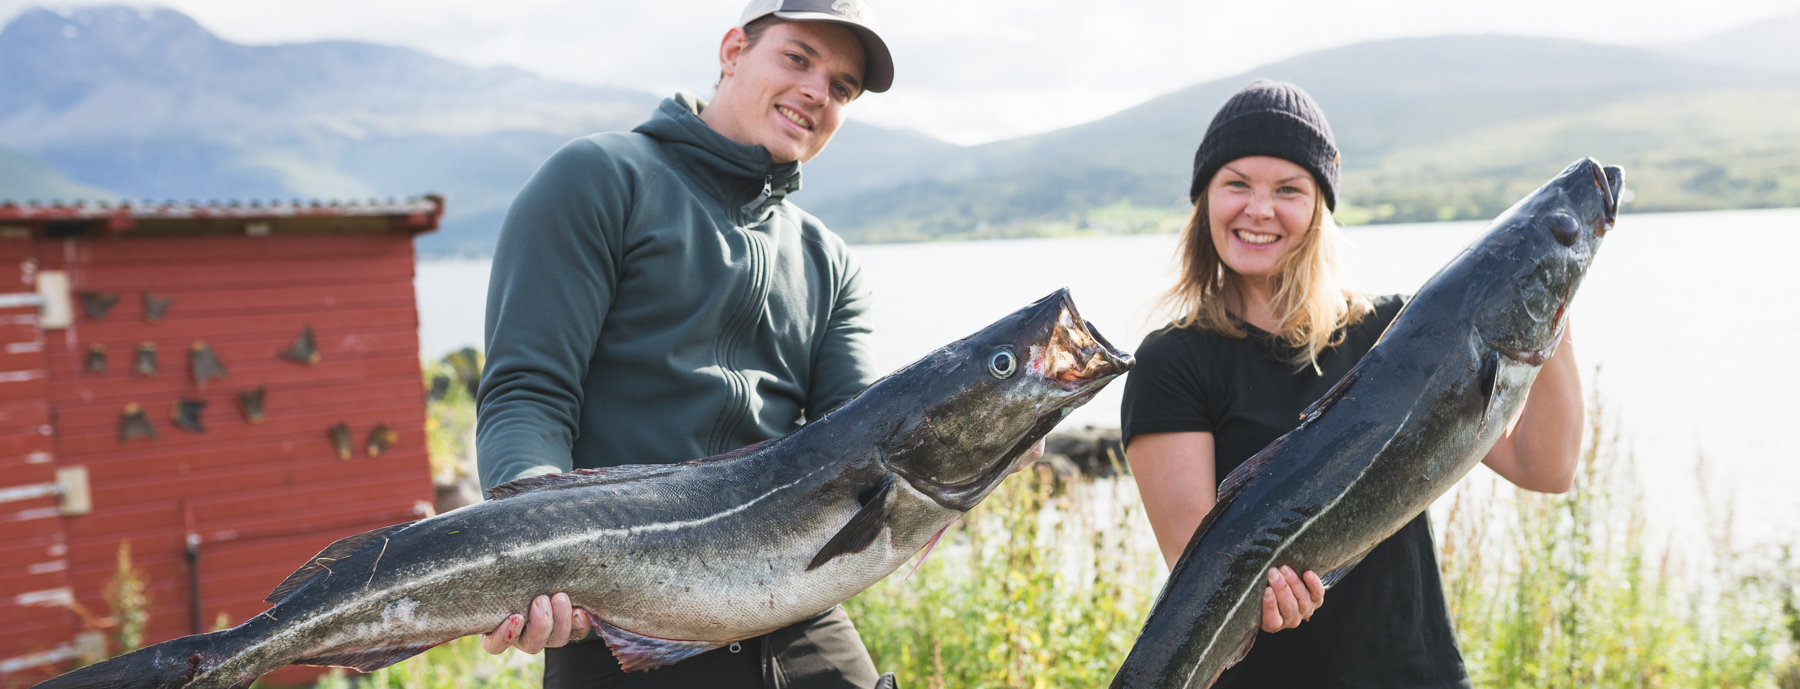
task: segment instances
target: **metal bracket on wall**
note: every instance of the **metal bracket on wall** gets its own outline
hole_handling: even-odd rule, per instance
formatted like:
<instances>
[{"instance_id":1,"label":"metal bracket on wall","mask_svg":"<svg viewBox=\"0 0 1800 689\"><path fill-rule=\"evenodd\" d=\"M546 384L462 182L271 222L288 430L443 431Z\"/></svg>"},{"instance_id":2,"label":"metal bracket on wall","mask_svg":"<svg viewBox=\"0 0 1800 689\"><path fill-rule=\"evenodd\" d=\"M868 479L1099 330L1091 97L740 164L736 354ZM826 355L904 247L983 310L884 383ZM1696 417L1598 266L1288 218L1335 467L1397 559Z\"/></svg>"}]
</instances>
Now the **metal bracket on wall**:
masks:
<instances>
[{"instance_id":1,"label":"metal bracket on wall","mask_svg":"<svg viewBox=\"0 0 1800 689\"><path fill-rule=\"evenodd\" d=\"M99 321L103 319L111 308L120 300L121 296L117 293L89 291L80 291L79 296L85 316L92 321Z\"/></svg>"},{"instance_id":2,"label":"metal bracket on wall","mask_svg":"<svg viewBox=\"0 0 1800 689\"><path fill-rule=\"evenodd\" d=\"M88 349L84 368L87 372L96 373L108 373L108 368L106 357L106 348L104 344L94 342Z\"/></svg>"},{"instance_id":3,"label":"metal bracket on wall","mask_svg":"<svg viewBox=\"0 0 1800 689\"><path fill-rule=\"evenodd\" d=\"M178 427L196 433L204 433L205 429L201 417L201 413L207 404L204 400L189 398L181 398L172 405L171 414L173 424Z\"/></svg>"},{"instance_id":4,"label":"metal bracket on wall","mask_svg":"<svg viewBox=\"0 0 1800 689\"><path fill-rule=\"evenodd\" d=\"M227 373L223 365L208 344L203 340L194 342L190 349L190 366L193 380L197 388L204 390L208 380L215 379L223 379L227 377Z\"/></svg>"},{"instance_id":5,"label":"metal bracket on wall","mask_svg":"<svg viewBox=\"0 0 1800 689\"><path fill-rule=\"evenodd\" d=\"M143 304L143 318L146 323L158 323L172 303L172 297L159 297L145 290L142 294Z\"/></svg>"},{"instance_id":6,"label":"metal bracket on wall","mask_svg":"<svg viewBox=\"0 0 1800 689\"><path fill-rule=\"evenodd\" d=\"M137 438L157 439L157 433L148 419L146 412L140 403L129 403L123 409L121 419L121 426L119 439L121 444Z\"/></svg>"},{"instance_id":7,"label":"metal bracket on wall","mask_svg":"<svg viewBox=\"0 0 1800 689\"><path fill-rule=\"evenodd\" d=\"M149 341L144 341L139 344L136 351L133 369L134 374L140 376L153 376L159 371L156 358L157 350L156 343Z\"/></svg>"},{"instance_id":8,"label":"metal bracket on wall","mask_svg":"<svg viewBox=\"0 0 1800 689\"><path fill-rule=\"evenodd\" d=\"M249 424L260 424L264 418L264 404L266 393L266 387L260 386L252 390L241 390L236 393L237 404L245 419Z\"/></svg>"},{"instance_id":9,"label":"metal bracket on wall","mask_svg":"<svg viewBox=\"0 0 1800 689\"><path fill-rule=\"evenodd\" d=\"M340 422L329 429L328 434L339 459L345 461L351 460L352 455L352 441L350 432L346 423Z\"/></svg>"},{"instance_id":10,"label":"metal bracket on wall","mask_svg":"<svg viewBox=\"0 0 1800 689\"><path fill-rule=\"evenodd\" d=\"M85 466L58 467L52 482L0 488L0 503L41 498L54 495L59 498L58 513L63 516L76 516L88 514L92 509L87 470Z\"/></svg>"},{"instance_id":11,"label":"metal bracket on wall","mask_svg":"<svg viewBox=\"0 0 1800 689\"><path fill-rule=\"evenodd\" d=\"M365 448L369 458L378 457L388 448L398 443L398 434L383 423L376 425L371 431Z\"/></svg>"},{"instance_id":12,"label":"metal bracket on wall","mask_svg":"<svg viewBox=\"0 0 1800 689\"><path fill-rule=\"evenodd\" d=\"M308 324L301 335L292 343L290 347L280 353L281 357L310 366L320 361L321 355L316 346L316 342L312 327Z\"/></svg>"}]
</instances>

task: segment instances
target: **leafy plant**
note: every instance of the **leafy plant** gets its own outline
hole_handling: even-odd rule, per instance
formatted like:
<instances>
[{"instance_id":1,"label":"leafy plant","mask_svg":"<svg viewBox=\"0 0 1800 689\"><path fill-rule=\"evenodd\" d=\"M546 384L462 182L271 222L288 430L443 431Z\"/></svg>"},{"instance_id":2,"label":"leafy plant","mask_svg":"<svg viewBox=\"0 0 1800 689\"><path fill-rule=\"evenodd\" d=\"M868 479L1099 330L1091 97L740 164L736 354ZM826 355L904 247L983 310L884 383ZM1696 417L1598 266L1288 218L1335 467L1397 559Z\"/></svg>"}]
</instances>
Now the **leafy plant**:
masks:
<instances>
[{"instance_id":1,"label":"leafy plant","mask_svg":"<svg viewBox=\"0 0 1800 689\"><path fill-rule=\"evenodd\" d=\"M136 650L142 646L145 631L150 618L148 610L150 602L145 577L141 569L132 564L130 540L121 540L117 550L115 572L106 582L103 589L103 596L111 611L109 621L113 622L113 640L117 645L121 654Z\"/></svg>"}]
</instances>

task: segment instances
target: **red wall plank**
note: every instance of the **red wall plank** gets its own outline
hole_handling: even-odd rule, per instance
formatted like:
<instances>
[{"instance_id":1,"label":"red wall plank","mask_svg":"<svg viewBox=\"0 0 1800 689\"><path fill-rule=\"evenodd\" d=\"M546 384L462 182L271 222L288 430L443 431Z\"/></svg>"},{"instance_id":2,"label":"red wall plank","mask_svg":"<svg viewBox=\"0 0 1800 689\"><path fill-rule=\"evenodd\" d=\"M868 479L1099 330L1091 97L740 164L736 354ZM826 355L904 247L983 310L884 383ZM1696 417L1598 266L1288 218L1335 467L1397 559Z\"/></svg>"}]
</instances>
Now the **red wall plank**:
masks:
<instances>
[{"instance_id":1,"label":"red wall plank","mask_svg":"<svg viewBox=\"0 0 1800 689\"><path fill-rule=\"evenodd\" d=\"M118 544L128 538L153 598L149 641L188 633L186 534L190 527L202 534L200 574L203 618L208 627L219 610L232 610L236 622L262 609L267 591L331 540L411 518L415 502L431 499L412 280L414 261L410 237L391 235L139 238L127 235L80 241L0 242L0 268L23 260L21 270L68 270L72 289L120 293L120 301L100 320L89 319L78 304L73 328L38 333L32 309L0 310L0 371L42 371L39 377L0 383L0 486L49 481L56 467L85 466L94 509L82 517L45 516L57 503L53 498L8 504L0 513L0 601L11 601L21 587L67 586L77 603L104 615L101 587L113 575ZM0 659L68 643L75 628L69 609L52 605L13 615L0 603ZM204 339L223 363L229 376L198 389L189 372L188 347ZM141 403L160 437L119 443L120 412L126 403ZM174 428L170 408L183 397L205 400L204 434ZM310 325L322 360L308 367L278 357ZM265 422L250 425L236 407L237 390L266 387ZM363 454L371 427L385 422L400 440L377 459ZM157 343L159 372L149 377L131 375L137 346L144 340ZM338 461L326 431L340 421L352 429L353 460ZM159 323L144 323L142 291L174 300ZM104 344L108 371L86 372L88 348Z\"/></svg>"}]
</instances>

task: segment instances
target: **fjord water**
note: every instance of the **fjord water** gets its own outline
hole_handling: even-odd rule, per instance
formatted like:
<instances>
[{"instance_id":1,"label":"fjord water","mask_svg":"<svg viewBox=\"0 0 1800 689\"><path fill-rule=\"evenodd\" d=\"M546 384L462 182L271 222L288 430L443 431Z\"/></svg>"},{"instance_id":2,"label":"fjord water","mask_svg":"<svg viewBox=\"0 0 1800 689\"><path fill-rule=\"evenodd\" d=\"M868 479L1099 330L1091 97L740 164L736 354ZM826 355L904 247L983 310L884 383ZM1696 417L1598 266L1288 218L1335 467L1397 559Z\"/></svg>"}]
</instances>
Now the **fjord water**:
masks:
<instances>
[{"instance_id":1,"label":"fjord water","mask_svg":"<svg viewBox=\"0 0 1800 689\"><path fill-rule=\"evenodd\" d=\"M1793 268L1800 253L1800 209L1623 215L1603 246L1571 310L1577 354L1592 386L1592 368L1600 365L1599 384L1610 414L1616 414L1633 453L1653 526L1696 537L1703 520L1695 460L1705 453L1708 487L1720 507L1729 499L1739 540L1748 544L1793 533L1800 520L1800 366L1791 363L1793 343L1800 341L1800 283ZM864 245L853 248L876 295L876 352L885 370L903 365L1061 287L1070 287L1082 314L1120 348L1133 351L1144 335L1168 321L1155 302L1172 281L1175 235ZM1342 269L1350 286L1372 294L1411 293L1471 240L1484 224L1469 222L1348 228ZM417 273L421 344L428 357L480 342L489 263L485 260L422 260ZM1074 414L1064 425L1117 425L1120 385L1114 385ZM1470 480L1491 480L1491 472L1477 470Z\"/></svg>"}]
</instances>

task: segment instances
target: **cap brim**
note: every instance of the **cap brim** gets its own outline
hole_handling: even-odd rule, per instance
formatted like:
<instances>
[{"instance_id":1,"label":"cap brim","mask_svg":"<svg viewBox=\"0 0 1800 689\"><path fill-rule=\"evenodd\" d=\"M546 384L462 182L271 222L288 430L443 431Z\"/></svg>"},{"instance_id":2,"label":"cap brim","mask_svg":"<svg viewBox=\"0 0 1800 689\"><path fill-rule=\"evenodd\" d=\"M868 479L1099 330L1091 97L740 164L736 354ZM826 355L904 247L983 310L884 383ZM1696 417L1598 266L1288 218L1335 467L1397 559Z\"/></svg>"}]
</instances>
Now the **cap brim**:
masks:
<instances>
[{"instance_id":1,"label":"cap brim","mask_svg":"<svg viewBox=\"0 0 1800 689\"><path fill-rule=\"evenodd\" d=\"M863 91L881 93L887 91L892 84L894 69L891 53L885 43L877 33L864 24L848 21L836 15L822 12L792 11L778 11L771 13L779 18L790 21L818 21L839 24L853 31L861 42L865 52L865 67L862 86Z\"/></svg>"}]
</instances>

